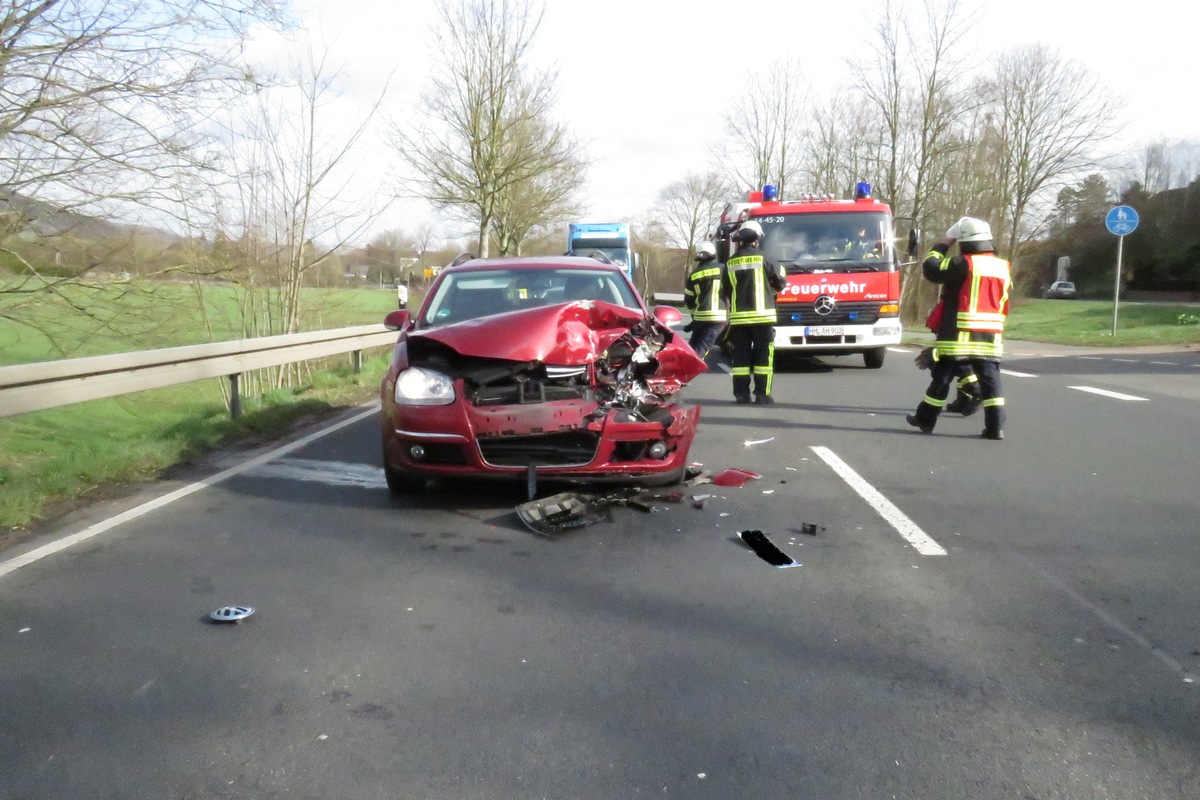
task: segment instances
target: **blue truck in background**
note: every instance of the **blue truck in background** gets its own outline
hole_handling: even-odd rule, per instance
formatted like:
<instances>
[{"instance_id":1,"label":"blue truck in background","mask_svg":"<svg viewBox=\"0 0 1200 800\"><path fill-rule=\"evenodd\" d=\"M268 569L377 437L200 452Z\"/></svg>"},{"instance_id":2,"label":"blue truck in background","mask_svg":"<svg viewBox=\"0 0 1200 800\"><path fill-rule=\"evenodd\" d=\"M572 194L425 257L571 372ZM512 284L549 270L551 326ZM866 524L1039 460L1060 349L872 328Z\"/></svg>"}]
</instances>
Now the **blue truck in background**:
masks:
<instances>
[{"instance_id":1,"label":"blue truck in background","mask_svg":"<svg viewBox=\"0 0 1200 800\"><path fill-rule=\"evenodd\" d=\"M633 251L632 241L629 223L569 223L567 234L567 255L590 257L597 253L601 254L611 262L623 268L632 279L636 265L636 255Z\"/></svg>"}]
</instances>

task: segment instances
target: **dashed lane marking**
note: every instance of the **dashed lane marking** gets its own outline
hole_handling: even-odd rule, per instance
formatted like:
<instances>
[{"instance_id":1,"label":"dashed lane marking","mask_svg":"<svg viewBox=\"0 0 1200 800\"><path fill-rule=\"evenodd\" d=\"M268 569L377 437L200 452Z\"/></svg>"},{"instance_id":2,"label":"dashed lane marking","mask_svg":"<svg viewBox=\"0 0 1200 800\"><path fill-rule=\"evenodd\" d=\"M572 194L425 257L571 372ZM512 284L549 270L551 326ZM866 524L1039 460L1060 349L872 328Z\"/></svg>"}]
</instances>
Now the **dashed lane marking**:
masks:
<instances>
[{"instance_id":1,"label":"dashed lane marking","mask_svg":"<svg viewBox=\"0 0 1200 800\"><path fill-rule=\"evenodd\" d=\"M1038 376L1034 374L1028 373L1005 369L1000 369L1001 373L1010 376L1024 378L1033 378Z\"/></svg>"},{"instance_id":2,"label":"dashed lane marking","mask_svg":"<svg viewBox=\"0 0 1200 800\"><path fill-rule=\"evenodd\" d=\"M922 555L935 555L946 556L947 552L899 509L828 448L813 445L810 449L824 461L870 505L907 541Z\"/></svg>"},{"instance_id":3,"label":"dashed lane marking","mask_svg":"<svg viewBox=\"0 0 1200 800\"><path fill-rule=\"evenodd\" d=\"M1080 391L1123 401L1148 401L1148 398L1140 397L1107 390L1085 386L1069 386L1068 388Z\"/></svg>"}]
</instances>

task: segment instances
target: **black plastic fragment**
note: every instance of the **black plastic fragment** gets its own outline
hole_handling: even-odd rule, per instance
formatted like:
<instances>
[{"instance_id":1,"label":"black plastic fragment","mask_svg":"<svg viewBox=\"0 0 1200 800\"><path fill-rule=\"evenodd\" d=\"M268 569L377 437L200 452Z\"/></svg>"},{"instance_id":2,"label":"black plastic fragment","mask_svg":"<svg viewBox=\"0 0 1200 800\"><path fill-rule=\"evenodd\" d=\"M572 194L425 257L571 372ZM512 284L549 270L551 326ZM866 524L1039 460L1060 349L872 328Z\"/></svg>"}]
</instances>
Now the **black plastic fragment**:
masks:
<instances>
[{"instance_id":1,"label":"black plastic fragment","mask_svg":"<svg viewBox=\"0 0 1200 800\"><path fill-rule=\"evenodd\" d=\"M584 495L572 492L565 492L538 500L532 500L516 507L516 512L523 523L533 531L541 535L552 535L563 531L588 525L601 520L602 517L591 512L590 504Z\"/></svg>"},{"instance_id":2,"label":"black plastic fragment","mask_svg":"<svg viewBox=\"0 0 1200 800\"><path fill-rule=\"evenodd\" d=\"M761 530L757 530L740 531L738 535L745 544L750 547L752 551L769 564L778 567L784 567L797 566L798 564L772 543Z\"/></svg>"},{"instance_id":3,"label":"black plastic fragment","mask_svg":"<svg viewBox=\"0 0 1200 800\"><path fill-rule=\"evenodd\" d=\"M815 523L805 522L801 524L799 531L801 534L816 536L819 532L823 532L827 529L823 526L819 526Z\"/></svg>"}]
</instances>

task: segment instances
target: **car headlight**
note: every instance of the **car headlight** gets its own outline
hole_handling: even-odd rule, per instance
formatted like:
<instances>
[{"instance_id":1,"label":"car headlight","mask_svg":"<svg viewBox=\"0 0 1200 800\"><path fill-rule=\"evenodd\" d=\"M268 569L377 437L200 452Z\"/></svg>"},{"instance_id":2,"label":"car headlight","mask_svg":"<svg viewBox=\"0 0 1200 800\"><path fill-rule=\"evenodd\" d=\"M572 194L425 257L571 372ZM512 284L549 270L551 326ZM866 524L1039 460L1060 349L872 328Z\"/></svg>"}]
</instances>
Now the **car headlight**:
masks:
<instances>
[{"instance_id":1,"label":"car headlight","mask_svg":"<svg viewBox=\"0 0 1200 800\"><path fill-rule=\"evenodd\" d=\"M416 367L412 367L400 372L395 383L394 398L396 403L406 405L444 405L455 401L455 391L450 377L434 371Z\"/></svg>"}]
</instances>

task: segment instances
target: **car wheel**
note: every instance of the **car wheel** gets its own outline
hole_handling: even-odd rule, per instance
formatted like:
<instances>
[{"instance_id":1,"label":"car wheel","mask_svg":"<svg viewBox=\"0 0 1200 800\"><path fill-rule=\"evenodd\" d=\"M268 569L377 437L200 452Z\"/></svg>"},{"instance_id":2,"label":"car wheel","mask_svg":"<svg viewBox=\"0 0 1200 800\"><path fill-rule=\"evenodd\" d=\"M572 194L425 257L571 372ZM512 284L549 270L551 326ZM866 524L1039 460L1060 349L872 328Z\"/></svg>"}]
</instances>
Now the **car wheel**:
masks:
<instances>
[{"instance_id":1,"label":"car wheel","mask_svg":"<svg viewBox=\"0 0 1200 800\"><path fill-rule=\"evenodd\" d=\"M865 366L870 369L878 369L882 367L885 359L886 352L885 348L874 348L863 352Z\"/></svg>"},{"instance_id":2,"label":"car wheel","mask_svg":"<svg viewBox=\"0 0 1200 800\"><path fill-rule=\"evenodd\" d=\"M425 480L394 469L389 465L385 458L383 466L385 478L389 491L394 495L411 494L424 488Z\"/></svg>"}]
</instances>

